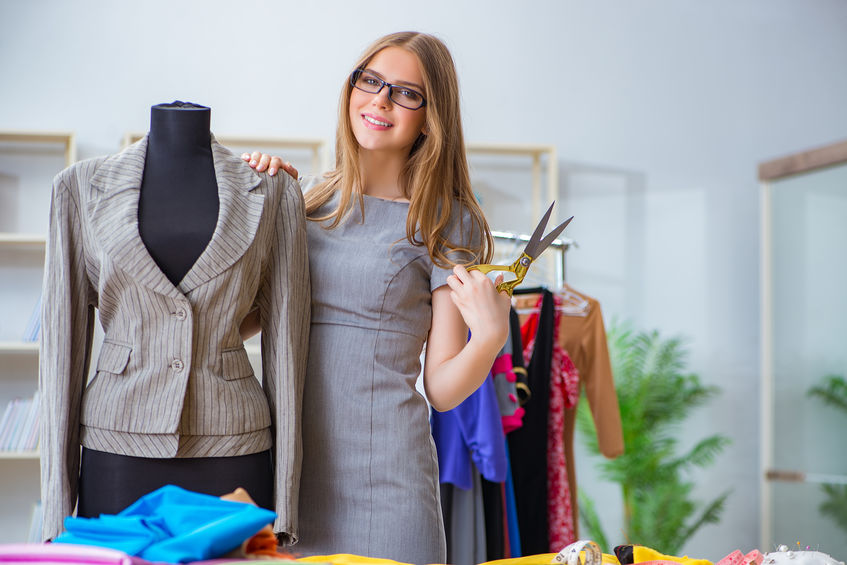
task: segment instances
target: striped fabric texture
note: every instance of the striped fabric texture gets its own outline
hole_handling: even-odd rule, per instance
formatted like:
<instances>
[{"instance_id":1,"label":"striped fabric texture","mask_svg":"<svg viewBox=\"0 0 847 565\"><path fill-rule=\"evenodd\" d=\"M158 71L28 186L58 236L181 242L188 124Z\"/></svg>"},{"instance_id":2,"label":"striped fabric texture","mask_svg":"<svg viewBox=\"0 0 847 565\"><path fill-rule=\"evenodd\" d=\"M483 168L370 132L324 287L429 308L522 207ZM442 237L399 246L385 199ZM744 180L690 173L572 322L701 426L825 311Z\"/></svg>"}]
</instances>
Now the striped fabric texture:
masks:
<instances>
[{"instance_id":1,"label":"striped fabric texture","mask_svg":"<svg viewBox=\"0 0 847 565\"><path fill-rule=\"evenodd\" d=\"M292 543L297 537L297 501L301 456L300 412L309 333L310 291L303 198L297 183L287 175L258 174L212 138L212 150L220 204L217 226L206 249L176 288L160 270L139 238L138 205L147 141L146 137L119 154L75 163L54 178L44 280L39 384L41 392L43 538L53 538L63 530L62 520L74 511L77 495L80 445L100 451L140 457L199 457L244 455L272 448L275 455L275 530ZM240 322L256 307L261 318L263 375L255 379L239 331ZM93 378L87 383L95 308L105 335Z\"/></svg>"}]
</instances>

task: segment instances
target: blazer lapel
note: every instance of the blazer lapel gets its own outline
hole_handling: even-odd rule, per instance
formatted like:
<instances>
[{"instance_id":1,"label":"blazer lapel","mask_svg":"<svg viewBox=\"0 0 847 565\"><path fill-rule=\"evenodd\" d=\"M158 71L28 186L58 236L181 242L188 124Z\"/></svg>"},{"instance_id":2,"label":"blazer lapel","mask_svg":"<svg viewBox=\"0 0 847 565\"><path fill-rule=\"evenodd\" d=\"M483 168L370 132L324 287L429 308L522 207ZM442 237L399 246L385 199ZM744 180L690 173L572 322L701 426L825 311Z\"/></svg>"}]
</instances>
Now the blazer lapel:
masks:
<instances>
[{"instance_id":1,"label":"blazer lapel","mask_svg":"<svg viewBox=\"0 0 847 565\"><path fill-rule=\"evenodd\" d=\"M250 192L262 182L258 175L240 159L218 143L212 135L211 144L219 198L219 216L211 240L195 263L177 287L166 277L150 255L140 236L138 228L138 204L147 146L147 136L121 152L106 159L98 168L89 183L96 189L88 204L88 216L98 243L115 264L136 281L158 293L177 298L216 276L234 264L251 245L259 225L265 196Z\"/></svg>"},{"instance_id":2,"label":"blazer lapel","mask_svg":"<svg viewBox=\"0 0 847 565\"><path fill-rule=\"evenodd\" d=\"M174 287L151 257L139 234L138 225L138 209L140 189L147 146L146 136L121 152L106 159L97 169L89 182L95 189L87 205L88 217L97 241L102 249L118 267L139 283L158 293L176 298L180 296L180 292Z\"/></svg>"},{"instance_id":3,"label":"blazer lapel","mask_svg":"<svg viewBox=\"0 0 847 565\"><path fill-rule=\"evenodd\" d=\"M264 195L251 192L261 183L260 177L242 160L217 142L212 135L211 144L219 197L219 217L212 237L206 248L180 283L179 290L186 293L213 278L230 267L243 256L252 243L259 225L263 209Z\"/></svg>"}]
</instances>

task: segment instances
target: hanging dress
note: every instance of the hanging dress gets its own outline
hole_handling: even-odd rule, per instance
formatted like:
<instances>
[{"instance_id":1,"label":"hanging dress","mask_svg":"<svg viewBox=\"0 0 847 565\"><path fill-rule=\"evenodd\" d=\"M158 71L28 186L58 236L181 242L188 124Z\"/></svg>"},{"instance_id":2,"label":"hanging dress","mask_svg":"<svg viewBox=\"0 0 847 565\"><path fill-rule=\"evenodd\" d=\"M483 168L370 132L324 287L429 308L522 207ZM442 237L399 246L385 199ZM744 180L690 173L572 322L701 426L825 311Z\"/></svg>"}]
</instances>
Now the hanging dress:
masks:
<instances>
[{"instance_id":1,"label":"hanging dress","mask_svg":"<svg viewBox=\"0 0 847 565\"><path fill-rule=\"evenodd\" d=\"M552 347L549 380L549 395L547 429L547 515L549 546L549 551L556 553L569 544L576 541L574 525L576 521L571 504L571 492L568 479L563 433L565 422L565 410L575 407L579 397L579 374L568 354L560 345L558 336L560 309L563 300L557 295L553 295L554 309L552 335ZM525 357L532 357L539 332L546 330L538 326L539 314L532 314L524 325L527 344L524 353ZM546 335L542 335L542 339L546 339ZM541 297L539 303L545 298Z\"/></svg>"}]
</instances>

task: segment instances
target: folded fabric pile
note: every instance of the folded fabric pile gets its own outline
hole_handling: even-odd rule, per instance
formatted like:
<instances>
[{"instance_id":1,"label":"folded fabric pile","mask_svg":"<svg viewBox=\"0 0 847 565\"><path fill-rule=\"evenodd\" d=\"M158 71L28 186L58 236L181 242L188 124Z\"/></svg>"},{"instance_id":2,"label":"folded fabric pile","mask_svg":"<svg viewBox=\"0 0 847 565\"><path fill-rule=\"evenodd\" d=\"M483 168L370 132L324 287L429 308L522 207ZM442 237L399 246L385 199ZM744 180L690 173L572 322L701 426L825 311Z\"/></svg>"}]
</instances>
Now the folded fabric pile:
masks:
<instances>
[{"instance_id":1,"label":"folded fabric pile","mask_svg":"<svg viewBox=\"0 0 847 565\"><path fill-rule=\"evenodd\" d=\"M110 548L149 561L172 563L183 563L221 557L234 550L275 519L275 513L248 503L225 500L214 496L192 492L170 484L140 498L133 504L115 515L102 515L97 518L84 518L68 517L65 521L66 531L54 540L54 544L73 544Z\"/></svg>"}]
</instances>

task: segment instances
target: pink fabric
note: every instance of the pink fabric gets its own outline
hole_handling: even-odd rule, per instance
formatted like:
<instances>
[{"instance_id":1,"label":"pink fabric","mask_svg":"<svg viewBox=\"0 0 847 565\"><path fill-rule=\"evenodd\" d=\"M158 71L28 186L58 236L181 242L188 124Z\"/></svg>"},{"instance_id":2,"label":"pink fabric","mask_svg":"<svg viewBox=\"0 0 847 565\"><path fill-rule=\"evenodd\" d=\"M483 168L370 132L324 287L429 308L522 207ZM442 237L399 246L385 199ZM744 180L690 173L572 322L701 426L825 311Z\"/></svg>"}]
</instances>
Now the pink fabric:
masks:
<instances>
[{"instance_id":1,"label":"pink fabric","mask_svg":"<svg viewBox=\"0 0 847 565\"><path fill-rule=\"evenodd\" d=\"M502 373L512 373L513 365L512 361L511 354L507 353L503 353L496 358L492 366L491 372L495 374Z\"/></svg>"},{"instance_id":2,"label":"pink fabric","mask_svg":"<svg viewBox=\"0 0 847 565\"><path fill-rule=\"evenodd\" d=\"M123 552L106 548L80 545L53 543L40 544L36 543L14 544L0 545L0 563L63 565L88 565L122 565L145 564L150 562L131 557Z\"/></svg>"},{"instance_id":3,"label":"pink fabric","mask_svg":"<svg viewBox=\"0 0 847 565\"><path fill-rule=\"evenodd\" d=\"M520 428L523 424L523 418L525 411L522 407L517 407L513 415L503 416L501 418L505 434Z\"/></svg>"},{"instance_id":4,"label":"pink fabric","mask_svg":"<svg viewBox=\"0 0 847 565\"><path fill-rule=\"evenodd\" d=\"M523 424L524 409L520 407L518 398L515 394L510 392L507 396L508 400L511 404L510 408L514 408L510 414L503 414L504 410L501 405L501 418L504 434L508 434L510 432L520 428ZM511 353L500 353L492 364L491 375L496 379L503 378L508 383L515 383L517 378L514 372L514 367ZM501 394L498 390L498 402L506 402L500 395Z\"/></svg>"},{"instance_id":5,"label":"pink fabric","mask_svg":"<svg viewBox=\"0 0 847 565\"><path fill-rule=\"evenodd\" d=\"M567 474L563 434L565 409L575 407L579 396L579 373L566 351L559 344L559 320L562 298L554 294L555 305L553 347L550 381L550 396L548 410L547 443L547 479L548 493L547 508L550 551L555 553L576 540L570 490ZM525 348L524 357L530 360L535 344L534 335Z\"/></svg>"}]
</instances>

